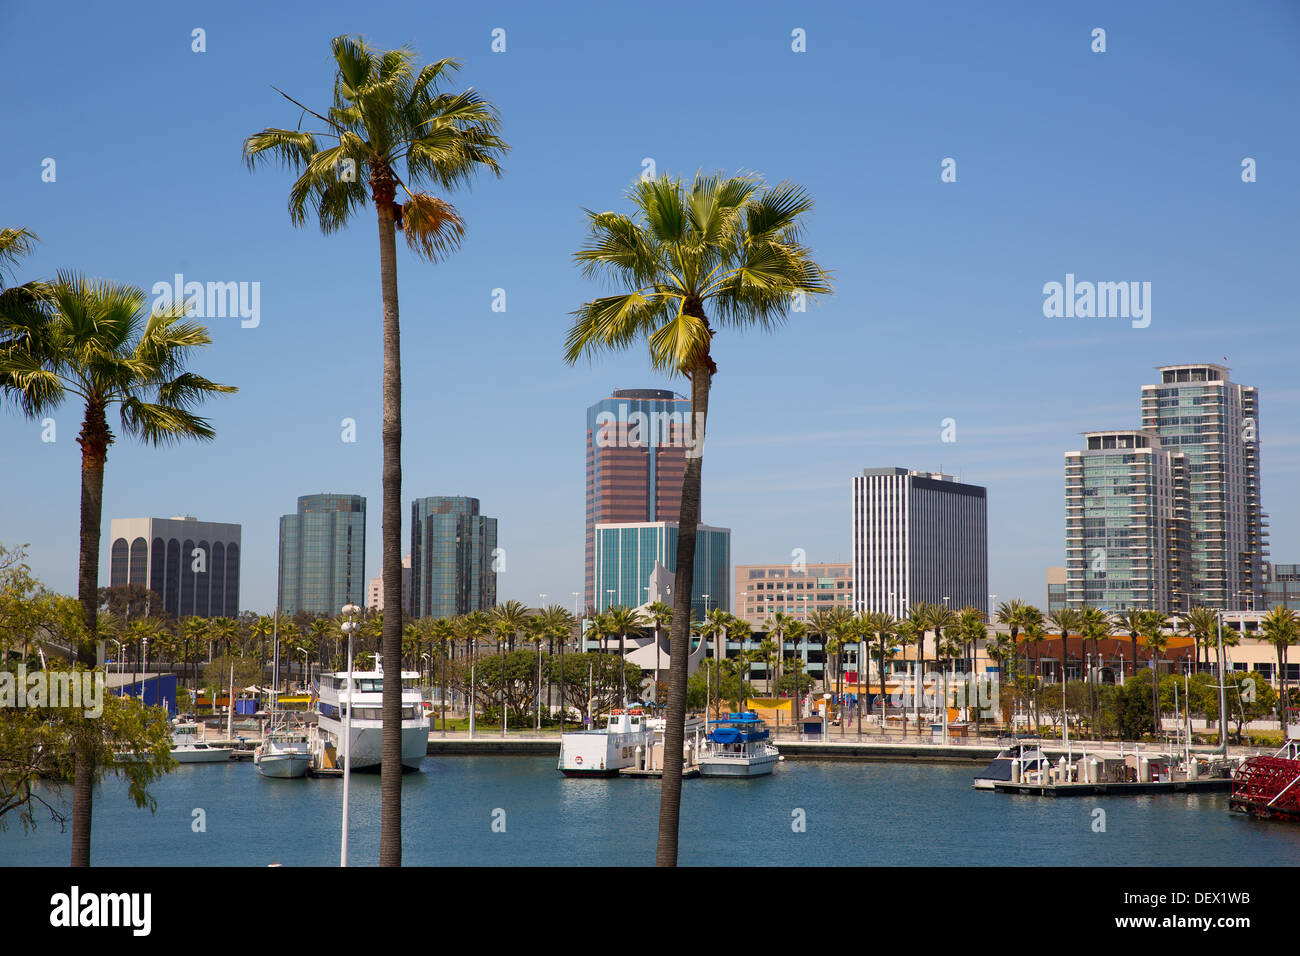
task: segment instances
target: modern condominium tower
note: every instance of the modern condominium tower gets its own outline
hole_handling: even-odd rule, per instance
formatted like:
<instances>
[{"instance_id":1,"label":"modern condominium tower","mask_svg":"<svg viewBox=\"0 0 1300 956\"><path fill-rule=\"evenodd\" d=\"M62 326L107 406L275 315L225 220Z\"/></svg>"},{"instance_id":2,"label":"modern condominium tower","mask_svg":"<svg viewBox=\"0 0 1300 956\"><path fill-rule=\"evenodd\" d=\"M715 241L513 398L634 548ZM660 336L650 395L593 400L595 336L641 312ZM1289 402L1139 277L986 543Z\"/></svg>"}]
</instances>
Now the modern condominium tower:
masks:
<instances>
[{"instance_id":1,"label":"modern condominium tower","mask_svg":"<svg viewBox=\"0 0 1300 956\"><path fill-rule=\"evenodd\" d=\"M323 493L298 498L296 514L282 516L280 523L278 604L281 613L291 615L302 612L335 616L345 604L364 604L366 587L365 570L366 499L358 495Z\"/></svg>"},{"instance_id":2,"label":"modern condominium tower","mask_svg":"<svg viewBox=\"0 0 1300 956\"><path fill-rule=\"evenodd\" d=\"M168 519L154 518L112 519L110 527L109 585L115 587L135 583L155 592L162 598L163 608L171 616L238 617L239 611L241 525L200 521L193 517L179 516Z\"/></svg>"},{"instance_id":3,"label":"modern condominium tower","mask_svg":"<svg viewBox=\"0 0 1300 956\"><path fill-rule=\"evenodd\" d=\"M1171 612L1180 609L1187 552L1186 457L1164 446L1155 432L1140 430L1114 430L1085 433L1085 448L1065 455L1066 503L1066 605L1071 608L1095 607L1113 611L1149 609Z\"/></svg>"},{"instance_id":4,"label":"modern condominium tower","mask_svg":"<svg viewBox=\"0 0 1300 956\"><path fill-rule=\"evenodd\" d=\"M673 521L625 523L601 523L595 527L595 599L592 605L599 612L613 605L636 607L647 602L651 574L659 564L670 573L675 573L679 523ZM692 594L691 616L693 620L703 620L708 611L714 609L731 610L730 529L711 527L700 523L697 528Z\"/></svg>"},{"instance_id":5,"label":"modern condominium tower","mask_svg":"<svg viewBox=\"0 0 1300 956\"><path fill-rule=\"evenodd\" d=\"M497 519L481 516L478 498L458 496L433 496L417 499L412 503L410 612L413 617L449 617L492 608L496 605Z\"/></svg>"},{"instance_id":6,"label":"modern condominium tower","mask_svg":"<svg viewBox=\"0 0 1300 956\"><path fill-rule=\"evenodd\" d=\"M681 490L685 467L690 401L662 389L614 389L610 395L586 409L586 513L585 606L596 607L595 530L596 524L677 521L680 515Z\"/></svg>"},{"instance_id":7,"label":"modern condominium tower","mask_svg":"<svg viewBox=\"0 0 1300 956\"><path fill-rule=\"evenodd\" d=\"M857 611L885 611L899 618L912 603L927 602L956 610L970 606L988 611L987 489L956 481L952 476L893 467L866 469L852 480L852 518L853 592Z\"/></svg>"},{"instance_id":8,"label":"modern condominium tower","mask_svg":"<svg viewBox=\"0 0 1300 956\"><path fill-rule=\"evenodd\" d=\"M1236 610L1262 603L1266 579L1267 521L1260 502L1259 399L1257 388L1231 383L1227 366L1205 363L1159 366L1160 383L1141 386L1142 429L1158 434L1163 447L1186 455L1190 559L1184 583L1185 600L1170 610L1191 605Z\"/></svg>"}]
</instances>

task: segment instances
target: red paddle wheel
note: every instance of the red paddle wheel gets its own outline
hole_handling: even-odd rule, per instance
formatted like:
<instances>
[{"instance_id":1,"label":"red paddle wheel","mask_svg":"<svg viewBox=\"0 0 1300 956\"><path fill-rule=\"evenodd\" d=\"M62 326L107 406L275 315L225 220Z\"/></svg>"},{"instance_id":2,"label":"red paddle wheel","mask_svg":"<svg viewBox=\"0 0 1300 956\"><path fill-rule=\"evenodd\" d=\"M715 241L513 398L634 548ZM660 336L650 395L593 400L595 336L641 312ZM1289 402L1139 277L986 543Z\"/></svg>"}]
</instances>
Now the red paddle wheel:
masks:
<instances>
[{"instance_id":1,"label":"red paddle wheel","mask_svg":"<svg viewBox=\"0 0 1300 956\"><path fill-rule=\"evenodd\" d=\"M1259 817L1300 822L1300 758L1300 744L1292 742L1276 755L1253 757L1244 762L1233 775L1233 788L1230 800L1230 809Z\"/></svg>"}]
</instances>

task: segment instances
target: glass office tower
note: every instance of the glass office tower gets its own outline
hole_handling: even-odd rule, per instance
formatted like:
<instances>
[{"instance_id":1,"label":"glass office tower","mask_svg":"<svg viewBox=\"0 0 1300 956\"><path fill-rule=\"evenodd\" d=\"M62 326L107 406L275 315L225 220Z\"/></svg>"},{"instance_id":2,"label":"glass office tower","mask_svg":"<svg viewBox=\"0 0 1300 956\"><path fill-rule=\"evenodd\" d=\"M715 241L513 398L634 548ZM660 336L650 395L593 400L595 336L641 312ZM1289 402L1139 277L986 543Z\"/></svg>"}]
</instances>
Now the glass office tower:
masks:
<instances>
[{"instance_id":1,"label":"glass office tower","mask_svg":"<svg viewBox=\"0 0 1300 956\"><path fill-rule=\"evenodd\" d=\"M481 516L479 499L460 496L434 496L417 499L412 503L411 558L411 616L416 617L449 617L492 608L496 605L496 570L498 558L498 519Z\"/></svg>"},{"instance_id":2,"label":"glass office tower","mask_svg":"<svg viewBox=\"0 0 1300 956\"><path fill-rule=\"evenodd\" d=\"M596 606L595 563L595 526L604 523L677 521L679 517L689 428L690 401L664 389L614 389L610 395L586 409L586 502L585 607Z\"/></svg>"},{"instance_id":3,"label":"glass office tower","mask_svg":"<svg viewBox=\"0 0 1300 956\"><path fill-rule=\"evenodd\" d=\"M298 498L296 514L282 516L280 524L278 601L281 613L292 615L298 612L336 616L346 603L363 605L365 598L365 545L366 499L358 495L323 493Z\"/></svg>"},{"instance_id":4,"label":"glass office tower","mask_svg":"<svg viewBox=\"0 0 1300 956\"><path fill-rule=\"evenodd\" d=\"M613 605L636 607L645 603L651 575L657 563L675 574L678 533L678 524L674 521L597 524L594 529L595 607L599 612ZM692 595L692 620L702 620L708 609L731 610L730 583L730 529L712 527L701 524L697 528Z\"/></svg>"}]
</instances>

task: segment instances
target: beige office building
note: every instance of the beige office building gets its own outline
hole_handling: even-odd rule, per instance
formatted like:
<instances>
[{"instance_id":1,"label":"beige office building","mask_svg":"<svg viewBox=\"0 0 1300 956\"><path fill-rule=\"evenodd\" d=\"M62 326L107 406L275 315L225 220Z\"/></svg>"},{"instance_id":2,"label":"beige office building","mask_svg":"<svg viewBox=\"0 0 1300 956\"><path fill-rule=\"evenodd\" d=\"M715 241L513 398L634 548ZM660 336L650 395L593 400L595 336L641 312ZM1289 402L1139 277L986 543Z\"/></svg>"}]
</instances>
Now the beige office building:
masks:
<instances>
[{"instance_id":1,"label":"beige office building","mask_svg":"<svg viewBox=\"0 0 1300 956\"><path fill-rule=\"evenodd\" d=\"M853 612L852 585L852 566L848 563L816 563L789 562L780 564L738 565L735 570L735 587L733 592L737 616L747 621L756 629L764 629L766 621L779 611L802 620L815 610L828 610L837 606Z\"/></svg>"}]
</instances>

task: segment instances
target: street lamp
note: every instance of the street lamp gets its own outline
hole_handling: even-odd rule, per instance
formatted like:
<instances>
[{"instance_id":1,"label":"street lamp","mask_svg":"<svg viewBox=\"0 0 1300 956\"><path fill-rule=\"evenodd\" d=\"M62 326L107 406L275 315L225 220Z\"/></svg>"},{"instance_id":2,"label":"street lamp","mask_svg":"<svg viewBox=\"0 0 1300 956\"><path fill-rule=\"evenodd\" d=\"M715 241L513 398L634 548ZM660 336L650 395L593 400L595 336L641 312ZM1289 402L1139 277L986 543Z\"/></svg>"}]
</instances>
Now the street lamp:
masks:
<instances>
[{"instance_id":1,"label":"street lamp","mask_svg":"<svg viewBox=\"0 0 1300 956\"><path fill-rule=\"evenodd\" d=\"M347 635L348 645L347 670L346 684L347 690L347 702L344 714L344 769L342 802L341 867L347 867L348 845L348 829L351 753L351 732L353 684L353 640L360 627L355 619L361 612L361 608L350 603L342 607L341 612L348 619L340 625L342 632Z\"/></svg>"}]
</instances>

